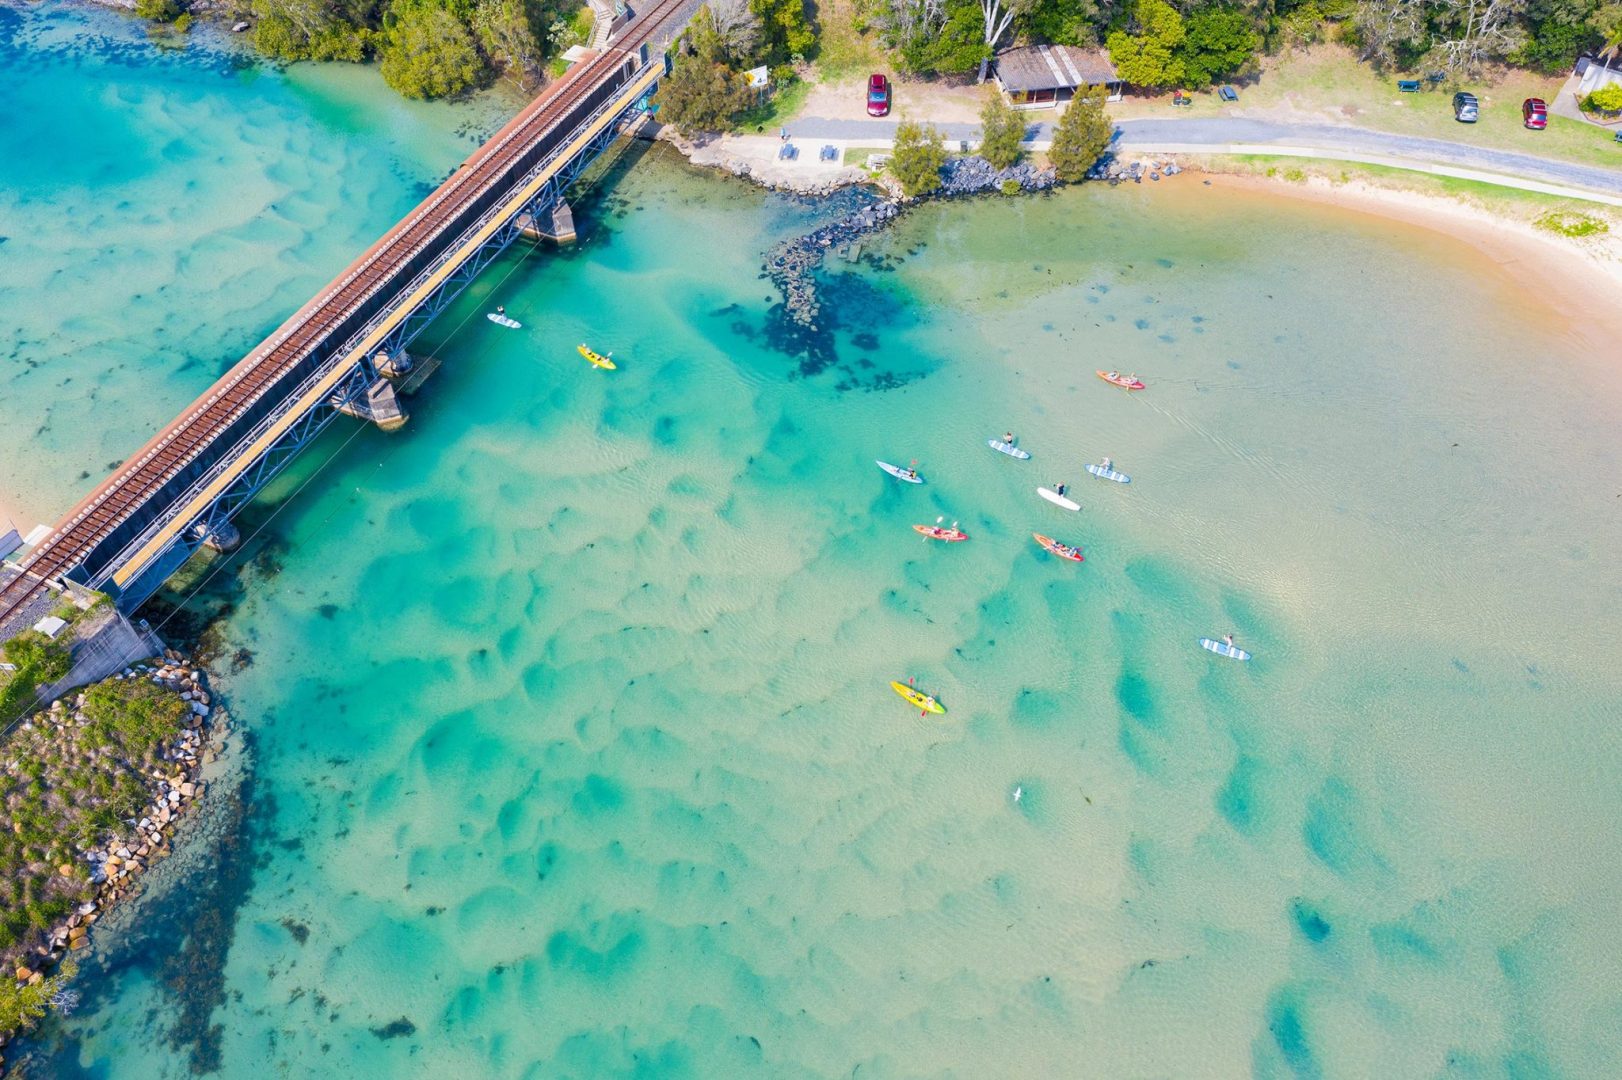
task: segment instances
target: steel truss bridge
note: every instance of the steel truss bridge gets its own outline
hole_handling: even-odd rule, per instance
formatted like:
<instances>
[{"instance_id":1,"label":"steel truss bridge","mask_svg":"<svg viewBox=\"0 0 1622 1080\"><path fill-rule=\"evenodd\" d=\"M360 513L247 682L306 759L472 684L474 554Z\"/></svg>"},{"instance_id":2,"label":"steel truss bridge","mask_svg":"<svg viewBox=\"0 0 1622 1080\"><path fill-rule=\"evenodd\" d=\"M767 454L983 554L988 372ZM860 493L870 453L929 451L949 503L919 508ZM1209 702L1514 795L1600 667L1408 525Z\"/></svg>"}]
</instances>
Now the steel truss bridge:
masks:
<instances>
[{"instance_id":1,"label":"steel truss bridge","mask_svg":"<svg viewBox=\"0 0 1622 1080\"><path fill-rule=\"evenodd\" d=\"M624 121L640 111L668 69L667 50L697 5L697 0L660 0L615 26L609 46L588 54L456 169L442 185L80 502L20 561L21 573L0 589L0 626L35 603L46 590L70 582L111 594L120 610L132 612L205 542L222 534L234 516L341 412L364 410L369 392L380 382L379 361L396 356L521 234L521 220L545 222L579 174L617 138Z\"/></svg>"}]
</instances>

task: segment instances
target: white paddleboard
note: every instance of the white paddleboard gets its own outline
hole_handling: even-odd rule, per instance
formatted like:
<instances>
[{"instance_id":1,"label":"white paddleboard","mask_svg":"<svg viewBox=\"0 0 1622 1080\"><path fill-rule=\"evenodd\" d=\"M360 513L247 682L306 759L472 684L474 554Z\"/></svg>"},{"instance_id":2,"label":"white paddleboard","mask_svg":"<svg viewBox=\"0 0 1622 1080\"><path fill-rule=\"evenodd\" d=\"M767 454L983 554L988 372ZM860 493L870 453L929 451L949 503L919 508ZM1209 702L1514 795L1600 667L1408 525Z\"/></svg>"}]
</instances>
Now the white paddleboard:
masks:
<instances>
[{"instance_id":1,"label":"white paddleboard","mask_svg":"<svg viewBox=\"0 0 1622 1080\"><path fill-rule=\"evenodd\" d=\"M1009 443L996 439L989 439L988 444L991 448L1014 458L1024 460L1032 457L1029 453Z\"/></svg>"},{"instance_id":2,"label":"white paddleboard","mask_svg":"<svg viewBox=\"0 0 1622 1080\"><path fill-rule=\"evenodd\" d=\"M494 323L507 328L516 329L521 327L521 323L506 316L494 312L488 313L487 318Z\"/></svg>"},{"instance_id":3,"label":"white paddleboard","mask_svg":"<svg viewBox=\"0 0 1622 1080\"><path fill-rule=\"evenodd\" d=\"M876 464L884 471L897 478L910 483L919 484L923 483L923 477L908 475L908 470L880 460L876 460Z\"/></svg>"},{"instance_id":4,"label":"white paddleboard","mask_svg":"<svg viewBox=\"0 0 1622 1080\"><path fill-rule=\"evenodd\" d=\"M1207 638L1201 638L1200 643L1205 649L1226 657L1241 661L1248 661L1252 655L1246 651L1231 645L1224 641Z\"/></svg>"},{"instance_id":5,"label":"white paddleboard","mask_svg":"<svg viewBox=\"0 0 1622 1080\"><path fill-rule=\"evenodd\" d=\"M1080 511L1080 505L1064 496L1060 495L1055 491L1044 487L1040 487L1036 490L1040 496L1046 500L1067 510L1074 511Z\"/></svg>"},{"instance_id":6,"label":"white paddleboard","mask_svg":"<svg viewBox=\"0 0 1622 1080\"><path fill-rule=\"evenodd\" d=\"M1089 473L1097 477L1120 483L1130 483L1130 477L1100 464L1087 464L1086 469Z\"/></svg>"}]
</instances>

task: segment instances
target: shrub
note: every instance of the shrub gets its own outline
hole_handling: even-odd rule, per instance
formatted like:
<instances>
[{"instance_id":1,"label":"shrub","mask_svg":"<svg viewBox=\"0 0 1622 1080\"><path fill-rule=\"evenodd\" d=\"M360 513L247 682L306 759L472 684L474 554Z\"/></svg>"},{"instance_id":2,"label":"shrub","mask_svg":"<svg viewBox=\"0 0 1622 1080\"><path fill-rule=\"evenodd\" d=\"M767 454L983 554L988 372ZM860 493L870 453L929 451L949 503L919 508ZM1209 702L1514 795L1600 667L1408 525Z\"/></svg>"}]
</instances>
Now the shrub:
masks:
<instances>
[{"instance_id":1,"label":"shrub","mask_svg":"<svg viewBox=\"0 0 1622 1080\"><path fill-rule=\"evenodd\" d=\"M140 18L155 22L166 23L174 21L182 15L183 7L175 0L136 0L135 11Z\"/></svg>"},{"instance_id":2,"label":"shrub","mask_svg":"<svg viewBox=\"0 0 1622 1080\"><path fill-rule=\"evenodd\" d=\"M424 0L409 0L392 6L386 19L382 37L380 70L386 83L406 97L429 99L454 95L478 85L489 73L467 26L450 11Z\"/></svg>"},{"instance_id":3,"label":"shrub","mask_svg":"<svg viewBox=\"0 0 1622 1080\"><path fill-rule=\"evenodd\" d=\"M1563 236L1577 238L1606 234L1609 228L1607 221L1586 214L1574 211L1550 211L1537 218L1534 223L1537 227Z\"/></svg>"},{"instance_id":4,"label":"shrub","mask_svg":"<svg viewBox=\"0 0 1622 1080\"><path fill-rule=\"evenodd\" d=\"M1622 110L1622 83L1610 83L1591 92L1583 101L1583 107L1588 110L1608 112Z\"/></svg>"}]
</instances>

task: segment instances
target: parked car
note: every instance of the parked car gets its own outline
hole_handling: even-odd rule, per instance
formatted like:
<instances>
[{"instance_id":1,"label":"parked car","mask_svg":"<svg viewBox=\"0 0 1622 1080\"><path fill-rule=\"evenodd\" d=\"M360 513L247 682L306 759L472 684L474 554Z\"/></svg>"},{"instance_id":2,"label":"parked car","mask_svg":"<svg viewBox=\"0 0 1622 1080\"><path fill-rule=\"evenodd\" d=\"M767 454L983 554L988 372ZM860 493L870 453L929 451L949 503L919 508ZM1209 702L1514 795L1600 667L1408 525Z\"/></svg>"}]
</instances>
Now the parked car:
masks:
<instances>
[{"instance_id":1,"label":"parked car","mask_svg":"<svg viewBox=\"0 0 1622 1080\"><path fill-rule=\"evenodd\" d=\"M1453 107L1456 120L1465 123L1476 123L1479 116L1479 104L1475 95L1467 92L1457 92L1453 98Z\"/></svg>"},{"instance_id":2,"label":"parked car","mask_svg":"<svg viewBox=\"0 0 1622 1080\"><path fill-rule=\"evenodd\" d=\"M1523 101L1523 124L1527 129L1542 130L1547 127L1547 104L1540 98L1528 98Z\"/></svg>"},{"instance_id":3,"label":"parked car","mask_svg":"<svg viewBox=\"0 0 1622 1080\"><path fill-rule=\"evenodd\" d=\"M868 80L867 99L867 112L870 116L883 117L889 113L891 106L891 85L885 75L874 72Z\"/></svg>"}]
</instances>

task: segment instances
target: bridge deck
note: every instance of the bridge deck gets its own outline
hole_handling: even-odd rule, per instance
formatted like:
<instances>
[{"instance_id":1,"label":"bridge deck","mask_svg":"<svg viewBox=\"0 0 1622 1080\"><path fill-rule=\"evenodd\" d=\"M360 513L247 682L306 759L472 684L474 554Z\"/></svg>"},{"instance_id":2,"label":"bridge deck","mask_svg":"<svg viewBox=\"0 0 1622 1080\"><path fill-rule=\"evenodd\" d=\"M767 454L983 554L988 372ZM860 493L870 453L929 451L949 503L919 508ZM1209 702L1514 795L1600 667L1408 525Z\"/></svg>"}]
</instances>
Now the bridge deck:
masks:
<instances>
[{"instance_id":1,"label":"bridge deck","mask_svg":"<svg viewBox=\"0 0 1622 1080\"><path fill-rule=\"evenodd\" d=\"M281 412L281 419L231 455L231 464L215 473L201 490L190 494L177 514L163 509L168 521L112 579L122 586L168 543L305 408L317 403L416 306L410 302L388 304L393 316L374 327L314 384L308 382L312 359L347 336L358 313L369 314L403 271L453 234L469 206L512 180L516 164L560 131L599 90L616 78L641 44L672 34L694 0L662 0L634 21L614 48L589 55L538 97L450 175L444 183L102 483L83 499L23 561L24 573L0 588L0 623L44 588L44 582L76 568L119 529L180 481L193 484L192 474L207 475L206 454L222 455L243 433L244 424L299 389L296 407ZM499 227L493 218L474 237L432 256L441 262L433 277L415 287L414 295L432 291L459 263L444 254L480 243ZM568 154L552 150L552 168L499 198L498 206L533 197ZM645 91L662 73L657 64L614 94ZM611 119L609 115L568 141L567 146L583 145Z\"/></svg>"}]
</instances>

